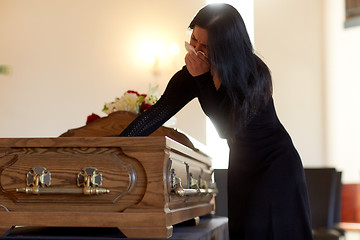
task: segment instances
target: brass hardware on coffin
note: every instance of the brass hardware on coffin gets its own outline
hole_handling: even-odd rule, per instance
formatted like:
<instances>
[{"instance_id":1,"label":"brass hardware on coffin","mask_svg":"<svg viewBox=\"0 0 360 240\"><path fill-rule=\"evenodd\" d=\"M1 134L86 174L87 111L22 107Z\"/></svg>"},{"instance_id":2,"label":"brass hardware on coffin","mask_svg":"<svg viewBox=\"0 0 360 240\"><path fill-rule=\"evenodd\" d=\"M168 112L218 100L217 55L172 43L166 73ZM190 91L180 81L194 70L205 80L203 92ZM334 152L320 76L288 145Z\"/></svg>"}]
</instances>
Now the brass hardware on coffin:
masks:
<instances>
[{"instance_id":1,"label":"brass hardware on coffin","mask_svg":"<svg viewBox=\"0 0 360 240\"><path fill-rule=\"evenodd\" d=\"M102 186L102 173L98 173L96 168L90 167L88 168L83 168L82 172L79 173L77 177L77 183L78 187L83 187L83 194L86 195L92 195L96 194L97 195L101 194L108 193L111 191L105 188L99 188L99 186Z\"/></svg>"},{"instance_id":2,"label":"brass hardware on coffin","mask_svg":"<svg viewBox=\"0 0 360 240\"><path fill-rule=\"evenodd\" d=\"M203 195L210 194L214 194L218 193L218 191L215 185L215 183L210 183L211 187L209 188L204 180L200 179L200 181L197 180L193 178L191 174L190 175L189 180L190 178L190 188L183 188L182 185L181 180L180 178L176 176L176 172L175 169L171 169L171 174L172 192L173 192L177 195L182 197L186 196L195 195L205 194ZM201 182L202 187L206 187L204 188L200 188L197 182Z\"/></svg>"},{"instance_id":3,"label":"brass hardware on coffin","mask_svg":"<svg viewBox=\"0 0 360 240\"><path fill-rule=\"evenodd\" d=\"M26 176L27 186L24 188L16 189L16 192L31 194L73 194L94 195L98 195L108 193L111 191L105 188L99 188L102 184L102 173L98 173L97 169L93 167L85 168L82 169L82 172L78 173L77 178L77 184L78 188L48 188L51 184L51 173L46 170L46 168L40 167L35 167L28 172Z\"/></svg>"}]
</instances>

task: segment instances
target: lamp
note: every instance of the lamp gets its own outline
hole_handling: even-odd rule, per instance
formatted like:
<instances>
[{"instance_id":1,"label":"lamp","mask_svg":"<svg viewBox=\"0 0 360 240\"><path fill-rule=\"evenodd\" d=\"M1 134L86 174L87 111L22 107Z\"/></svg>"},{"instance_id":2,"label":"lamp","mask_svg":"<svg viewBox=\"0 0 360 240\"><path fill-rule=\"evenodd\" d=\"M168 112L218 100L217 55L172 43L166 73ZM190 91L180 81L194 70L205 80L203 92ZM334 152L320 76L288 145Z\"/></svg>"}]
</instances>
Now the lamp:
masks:
<instances>
[{"instance_id":1,"label":"lamp","mask_svg":"<svg viewBox=\"0 0 360 240\"><path fill-rule=\"evenodd\" d=\"M180 50L178 44L174 42L169 44L170 43L162 43L159 41L154 40L146 39L140 45L138 52L138 56L143 62L149 66L151 72L155 75L160 74L160 70L167 68L169 63L174 65L176 56L178 55Z\"/></svg>"}]
</instances>

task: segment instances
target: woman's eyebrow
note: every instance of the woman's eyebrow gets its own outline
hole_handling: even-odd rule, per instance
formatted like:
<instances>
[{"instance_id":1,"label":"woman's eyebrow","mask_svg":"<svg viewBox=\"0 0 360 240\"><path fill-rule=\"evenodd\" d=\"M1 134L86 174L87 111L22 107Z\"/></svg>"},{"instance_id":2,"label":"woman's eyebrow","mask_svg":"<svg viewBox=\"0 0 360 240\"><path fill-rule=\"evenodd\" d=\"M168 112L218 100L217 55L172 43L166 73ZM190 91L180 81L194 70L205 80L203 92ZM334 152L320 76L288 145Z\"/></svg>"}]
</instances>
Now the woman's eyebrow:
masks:
<instances>
[{"instance_id":1,"label":"woman's eyebrow","mask_svg":"<svg viewBox=\"0 0 360 240\"><path fill-rule=\"evenodd\" d=\"M197 41L198 41L194 34L191 34L191 38ZM206 48L207 46L207 44L199 43Z\"/></svg>"}]
</instances>

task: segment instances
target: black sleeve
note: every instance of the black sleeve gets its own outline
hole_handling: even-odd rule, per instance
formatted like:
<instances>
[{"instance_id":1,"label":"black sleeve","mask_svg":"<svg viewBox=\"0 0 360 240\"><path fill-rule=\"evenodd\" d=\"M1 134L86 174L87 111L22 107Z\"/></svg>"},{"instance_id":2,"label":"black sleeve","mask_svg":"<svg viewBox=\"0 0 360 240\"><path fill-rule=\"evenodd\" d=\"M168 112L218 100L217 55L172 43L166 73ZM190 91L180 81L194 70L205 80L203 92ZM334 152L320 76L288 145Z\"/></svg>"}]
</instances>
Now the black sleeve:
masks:
<instances>
[{"instance_id":1,"label":"black sleeve","mask_svg":"<svg viewBox=\"0 0 360 240\"><path fill-rule=\"evenodd\" d=\"M169 119L174 115L190 101L197 96L196 86L194 82L193 78L185 67L178 72L172 77L167 86L163 94L156 104L155 104L146 111L139 116L119 135L121 136L148 136L156 130Z\"/></svg>"}]
</instances>

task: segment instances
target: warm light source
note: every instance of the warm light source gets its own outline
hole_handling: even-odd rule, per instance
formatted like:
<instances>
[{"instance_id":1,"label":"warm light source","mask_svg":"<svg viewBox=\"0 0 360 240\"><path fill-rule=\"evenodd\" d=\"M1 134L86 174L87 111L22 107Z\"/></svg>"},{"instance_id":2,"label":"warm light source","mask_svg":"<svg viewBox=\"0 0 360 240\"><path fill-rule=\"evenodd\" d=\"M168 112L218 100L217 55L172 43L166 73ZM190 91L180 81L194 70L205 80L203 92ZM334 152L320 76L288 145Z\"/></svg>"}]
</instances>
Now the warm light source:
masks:
<instances>
[{"instance_id":1,"label":"warm light source","mask_svg":"<svg viewBox=\"0 0 360 240\"><path fill-rule=\"evenodd\" d=\"M180 51L179 47L177 43L171 43L169 47L169 53L172 55L178 55Z\"/></svg>"},{"instance_id":2,"label":"warm light source","mask_svg":"<svg viewBox=\"0 0 360 240\"><path fill-rule=\"evenodd\" d=\"M160 40L148 39L144 39L139 45L137 55L139 60L143 61L145 64L149 65L150 69L155 75L159 74L160 70L166 68L169 63L173 62L173 58L179 54L180 50L178 44L174 42L170 44L161 42Z\"/></svg>"},{"instance_id":3,"label":"warm light source","mask_svg":"<svg viewBox=\"0 0 360 240\"><path fill-rule=\"evenodd\" d=\"M153 61L164 53L164 49L160 43L152 40L144 40L144 41L140 46L138 49L138 57L142 60L149 63L152 63Z\"/></svg>"}]
</instances>

